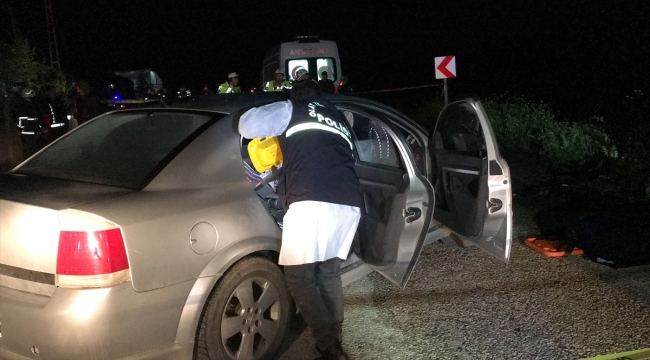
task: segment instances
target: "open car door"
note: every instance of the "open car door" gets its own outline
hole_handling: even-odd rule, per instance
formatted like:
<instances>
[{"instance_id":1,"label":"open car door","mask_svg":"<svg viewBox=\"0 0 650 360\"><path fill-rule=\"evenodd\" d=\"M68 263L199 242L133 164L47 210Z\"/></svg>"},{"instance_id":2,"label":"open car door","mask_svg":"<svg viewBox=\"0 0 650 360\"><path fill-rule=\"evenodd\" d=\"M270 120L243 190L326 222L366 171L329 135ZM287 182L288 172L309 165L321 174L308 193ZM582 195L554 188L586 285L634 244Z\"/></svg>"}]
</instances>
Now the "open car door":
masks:
<instances>
[{"instance_id":1,"label":"open car door","mask_svg":"<svg viewBox=\"0 0 650 360\"><path fill-rule=\"evenodd\" d=\"M390 115L378 111L350 105L343 108L339 107L351 125L357 153L355 168L359 177L364 203L361 220L357 232L358 236L353 244L353 250L358 257L372 268L400 287L404 287L417 262L433 212L433 189L429 181L418 170L403 135L390 121Z\"/></svg>"},{"instance_id":2,"label":"open car door","mask_svg":"<svg viewBox=\"0 0 650 360\"><path fill-rule=\"evenodd\" d=\"M435 129L431 136L432 180L435 190L435 208L433 218L454 233L454 239L466 245L474 244L500 259L507 262L510 256L512 239L512 197L509 167L499 153L495 137L486 113L478 100L469 99L448 104L440 113Z\"/></svg>"}]
</instances>

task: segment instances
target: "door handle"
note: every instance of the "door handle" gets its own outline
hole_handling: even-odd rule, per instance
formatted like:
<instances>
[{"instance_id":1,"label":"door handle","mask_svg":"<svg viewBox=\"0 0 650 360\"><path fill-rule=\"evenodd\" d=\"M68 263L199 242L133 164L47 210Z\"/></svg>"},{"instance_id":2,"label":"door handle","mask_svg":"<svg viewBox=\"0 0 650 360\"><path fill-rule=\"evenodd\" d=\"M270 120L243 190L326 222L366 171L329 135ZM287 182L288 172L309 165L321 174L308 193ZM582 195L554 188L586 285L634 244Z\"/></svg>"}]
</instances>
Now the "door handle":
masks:
<instances>
[{"instance_id":1,"label":"door handle","mask_svg":"<svg viewBox=\"0 0 650 360\"><path fill-rule=\"evenodd\" d=\"M410 224L416 220L421 217L421 213L422 213L420 208L412 207L408 207L408 208L403 210L403 215L406 220L406 222Z\"/></svg>"},{"instance_id":2,"label":"door handle","mask_svg":"<svg viewBox=\"0 0 650 360\"><path fill-rule=\"evenodd\" d=\"M488 204L489 212L492 213L493 213L501 209L502 207L502 201L498 199L494 198L493 198L489 200Z\"/></svg>"}]
</instances>

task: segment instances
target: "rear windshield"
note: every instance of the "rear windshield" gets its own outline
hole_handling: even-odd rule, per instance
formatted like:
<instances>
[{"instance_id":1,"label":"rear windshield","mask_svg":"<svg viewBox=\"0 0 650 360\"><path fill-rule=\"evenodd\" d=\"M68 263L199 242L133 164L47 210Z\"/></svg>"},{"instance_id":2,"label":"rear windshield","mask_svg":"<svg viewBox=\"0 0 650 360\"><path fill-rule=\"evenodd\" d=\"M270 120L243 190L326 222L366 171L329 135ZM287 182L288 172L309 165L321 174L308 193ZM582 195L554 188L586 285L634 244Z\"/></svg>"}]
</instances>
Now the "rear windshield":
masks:
<instances>
[{"instance_id":1,"label":"rear windshield","mask_svg":"<svg viewBox=\"0 0 650 360\"><path fill-rule=\"evenodd\" d=\"M145 186L166 165L199 134L224 115L193 114L184 112L156 111L126 112L109 114L91 122L62 138L19 168L16 173L58 178L139 189Z\"/></svg>"}]
</instances>

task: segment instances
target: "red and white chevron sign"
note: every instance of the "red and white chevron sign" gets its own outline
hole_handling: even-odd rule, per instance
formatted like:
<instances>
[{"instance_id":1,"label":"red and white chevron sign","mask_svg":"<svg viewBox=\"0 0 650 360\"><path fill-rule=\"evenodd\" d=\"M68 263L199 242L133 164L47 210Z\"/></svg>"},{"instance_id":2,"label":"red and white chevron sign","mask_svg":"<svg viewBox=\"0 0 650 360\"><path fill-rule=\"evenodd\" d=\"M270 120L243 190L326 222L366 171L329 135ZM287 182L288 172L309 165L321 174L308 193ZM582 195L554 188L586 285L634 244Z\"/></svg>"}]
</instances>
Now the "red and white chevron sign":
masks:
<instances>
[{"instance_id":1,"label":"red and white chevron sign","mask_svg":"<svg viewBox=\"0 0 650 360\"><path fill-rule=\"evenodd\" d=\"M435 57L435 69L436 79L451 78L456 78L456 71L455 56L443 56L441 57Z\"/></svg>"}]
</instances>

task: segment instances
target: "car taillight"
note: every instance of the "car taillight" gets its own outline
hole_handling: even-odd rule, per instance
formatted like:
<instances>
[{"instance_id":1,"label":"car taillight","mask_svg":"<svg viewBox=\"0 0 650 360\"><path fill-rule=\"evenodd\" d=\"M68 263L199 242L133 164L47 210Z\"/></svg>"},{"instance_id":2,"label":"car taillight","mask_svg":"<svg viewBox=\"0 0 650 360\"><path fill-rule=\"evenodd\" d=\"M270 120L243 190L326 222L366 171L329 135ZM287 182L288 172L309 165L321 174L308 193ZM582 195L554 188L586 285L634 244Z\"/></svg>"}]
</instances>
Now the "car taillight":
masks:
<instances>
[{"instance_id":1,"label":"car taillight","mask_svg":"<svg viewBox=\"0 0 650 360\"><path fill-rule=\"evenodd\" d=\"M60 223L61 227L58 248L56 273L57 285L63 287L100 287L113 285L130 280L129 264L121 229L115 225L98 216L74 210L64 210L60 216Z\"/></svg>"}]
</instances>

